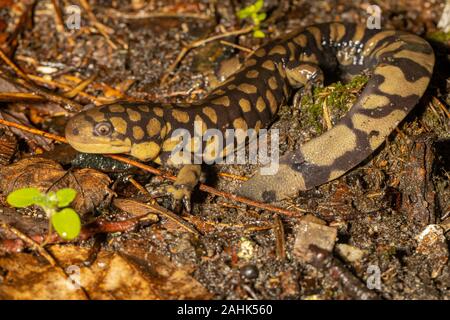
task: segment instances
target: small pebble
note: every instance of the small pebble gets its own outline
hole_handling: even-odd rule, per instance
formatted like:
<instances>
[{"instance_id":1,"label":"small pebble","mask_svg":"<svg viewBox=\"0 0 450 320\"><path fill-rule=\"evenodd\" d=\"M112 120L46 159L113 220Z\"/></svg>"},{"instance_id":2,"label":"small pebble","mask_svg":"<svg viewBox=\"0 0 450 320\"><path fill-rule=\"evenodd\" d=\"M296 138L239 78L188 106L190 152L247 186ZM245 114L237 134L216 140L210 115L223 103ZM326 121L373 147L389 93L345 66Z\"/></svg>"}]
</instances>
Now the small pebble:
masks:
<instances>
[{"instance_id":1,"label":"small pebble","mask_svg":"<svg viewBox=\"0 0 450 320\"><path fill-rule=\"evenodd\" d=\"M242 267L240 271L242 277L244 277L248 279L255 279L258 277L259 273L259 272L258 268L254 265L247 265L243 267Z\"/></svg>"}]
</instances>

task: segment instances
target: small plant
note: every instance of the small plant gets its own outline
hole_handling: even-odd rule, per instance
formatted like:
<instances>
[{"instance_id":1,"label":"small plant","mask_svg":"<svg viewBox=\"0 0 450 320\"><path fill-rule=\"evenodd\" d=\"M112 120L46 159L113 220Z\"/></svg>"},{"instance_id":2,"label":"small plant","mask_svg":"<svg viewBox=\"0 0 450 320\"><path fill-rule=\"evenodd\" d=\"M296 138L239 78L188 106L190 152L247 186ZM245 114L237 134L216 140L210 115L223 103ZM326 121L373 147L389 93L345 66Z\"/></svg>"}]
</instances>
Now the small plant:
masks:
<instances>
[{"instance_id":1,"label":"small plant","mask_svg":"<svg viewBox=\"0 0 450 320\"><path fill-rule=\"evenodd\" d=\"M76 238L79 234L81 229L81 222L77 213L71 208L66 208L75 198L77 193L75 189L67 188L61 189L56 192L50 192L46 194L41 193L37 188L23 188L11 192L7 197L7 201L12 207L22 208L34 205L40 206L44 211L49 219L49 235L51 232L51 227L53 226L58 234L64 239L69 240Z\"/></svg>"},{"instance_id":2,"label":"small plant","mask_svg":"<svg viewBox=\"0 0 450 320\"><path fill-rule=\"evenodd\" d=\"M251 18L254 24L254 29L253 36L256 38L264 38L265 36L264 32L260 30L260 26L261 22L265 20L267 16L265 12L260 12L263 7L264 3L264 0L255 0L257 1L253 4L248 6L242 9L237 12L237 15L239 19Z\"/></svg>"}]
</instances>

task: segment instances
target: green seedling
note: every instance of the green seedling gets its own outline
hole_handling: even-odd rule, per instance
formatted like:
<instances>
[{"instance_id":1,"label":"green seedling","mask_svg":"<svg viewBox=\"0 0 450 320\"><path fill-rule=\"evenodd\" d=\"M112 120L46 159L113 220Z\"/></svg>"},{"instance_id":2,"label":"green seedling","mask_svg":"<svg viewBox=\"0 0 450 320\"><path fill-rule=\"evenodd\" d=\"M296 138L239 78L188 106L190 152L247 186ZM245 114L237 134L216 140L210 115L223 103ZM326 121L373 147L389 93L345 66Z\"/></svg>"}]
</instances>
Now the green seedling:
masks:
<instances>
[{"instance_id":1,"label":"green seedling","mask_svg":"<svg viewBox=\"0 0 450 320\"><path fill-rule=\"evenodd\" d=\"M260 12L263 7L264 3L264 0L255 0L257 1L253 4L248 6L242 9L237 12L237 15L239 19L251 18L254 24L253 35L256 38L264 38L265 36L264 32L260 30L260 26L261 22L265 20L267 16L265 12Z\"/></svg>"},{"instance_id":2,"label":"green seedling","mask_svg":"<svg viewBox=\"0 0 450 320\"><path fill-rule=\"evenodd\" d=\"M41 193L37 188L23 188L11 192L7 197L7 201L12 207L22 208L34 205L40 206L44 211L49 219L49 235L51 232L52 225L62 239L71 240L79 235L81 228L81 222L77 213L71 208L66 207L75 199L77 194L76 190L69 188L60 189L56 192L50 192L46 194Z\"/></svg>"}]
</instances>

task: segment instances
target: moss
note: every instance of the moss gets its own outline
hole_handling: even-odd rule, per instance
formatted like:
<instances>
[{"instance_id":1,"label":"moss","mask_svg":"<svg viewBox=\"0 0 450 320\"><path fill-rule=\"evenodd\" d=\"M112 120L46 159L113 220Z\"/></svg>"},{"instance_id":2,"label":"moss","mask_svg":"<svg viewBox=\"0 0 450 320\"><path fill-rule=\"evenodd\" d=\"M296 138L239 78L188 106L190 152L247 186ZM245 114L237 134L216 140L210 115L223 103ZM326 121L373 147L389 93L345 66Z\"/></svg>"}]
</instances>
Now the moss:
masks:
<instances>
[{"instance_id":1,"label":"moss","mask_svg":"<svg viewBox=\"0 0 450 320\"><path fill-rule=\"evenodd\" d=\"M307 94L303 95L301 99L302 110L303 119L306 123L306 125L315 127L315 128L319 134L326 130L323 109L325 103L330 112L330 119L333 125L349 110L357 98L360 92L368 81L368 77L364 75L360 75L353 78L349 83L345 84L338 82L326 87L320 88L314 88L312 96Z\"/></svg>"},{"instance_id":2,"label":"moss","mask_svg":"<svg viewBox=\"0 0 450 320\"><path fill-rule=\"evenodd\" d=\"M445 43L449 41L450 41L450 32L437 31L428 34L427 37L428 38L435 41Z\"/></svg>"}]
</instances>

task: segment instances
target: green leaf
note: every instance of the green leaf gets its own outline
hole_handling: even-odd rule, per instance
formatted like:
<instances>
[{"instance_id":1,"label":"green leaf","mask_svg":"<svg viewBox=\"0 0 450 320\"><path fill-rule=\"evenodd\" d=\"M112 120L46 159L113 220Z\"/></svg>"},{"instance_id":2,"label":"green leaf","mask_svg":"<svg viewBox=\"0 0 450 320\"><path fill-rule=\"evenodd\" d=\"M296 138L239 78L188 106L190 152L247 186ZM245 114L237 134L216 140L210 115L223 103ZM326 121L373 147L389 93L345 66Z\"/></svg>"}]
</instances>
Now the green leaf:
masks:
<instances>
[{"instance_id":1,"label":"green leaf","mask_svg":"<svg viewBox=\"0 0 450 320\"><path fill-rule=\"evenodd\" d=\"M260 21L264 21L266 19L267 15L264 11L263 13L261 13L257 15L257 19Z\"/></svg>"},{"instance_id":2,"label":"green leaf","mask_svg":"<svg viewBox=\"0 0 450 320\"><path fill-rule=\"evenodd\" d=\"M260 30L254 30L253 36L256 38L264 38L265 36L264 32Z\"/></svg>"},{"instance_id":3,"label":"green leaf","mask_svg":"<svg viewBox=\"0 0 450 320\"><path fill-rule=\"evenodd\" d=\"M253 8L254 6L254 12L259 12L262 8L264 4L264 0L258 0L254 3Z\"/></svg>"},{"instance_id":4,"label":"green leaf","mask_svg":"<svg viewBox=\"0 0 450 320\"><path fill-rule=\"evenodd\" d=\"M11 206L21 208L29 206L34 204L38 201L44 197L41 193L37 188L21 188L23 189L18 189L10 193L7 197L7 201Z\"/></svg>"},{"instance_id":5,"label":"green leaf","mask_svg":"<svg viewBox=\"0 0 450 320\"><path fill-rule=\"evenodd\" d=\"M61 189L56 192L56 196L58 200L58 207L65 207L69 205L75 198L77 194L76 190L75 190L71 188L63 188L65 189Z\"/></svg>"},{"instance_id":6,"label":"green leaf","mask_svg":"<svg viewBox=\"0 0 450 320\"><path fill-rule=\"evenodd\" d=\"M73 209L69 208L66 208L52 215L51 220L52 224L56 231L62 238L67 240L71 240L75 238L79 235L81 228L81 222L79 217L77 213Z\"/></svg>"},{"instance_id":7,"label":"green leaf","mask_svg":"<svg viewBox=\"0 0 450 320\"><path fill-rule=\"evenodd\" d=\"M242 9L237 12L237 15L239 19L244 19L250 16L252 13L249 7L247 7Z\"/></svg>"},{"instance_id":8,"label":"green leaf","mask_svg":"<svg viewBox=\"0 0 450 320\"><path fill-rule=\"evenodd\" d=\"M258 13L262 8L264 4L264 0L258 0L253 4L248 6L242 9L237 12L237 15L239 19L243 19Z\"/></svg>"}]
</instances>

